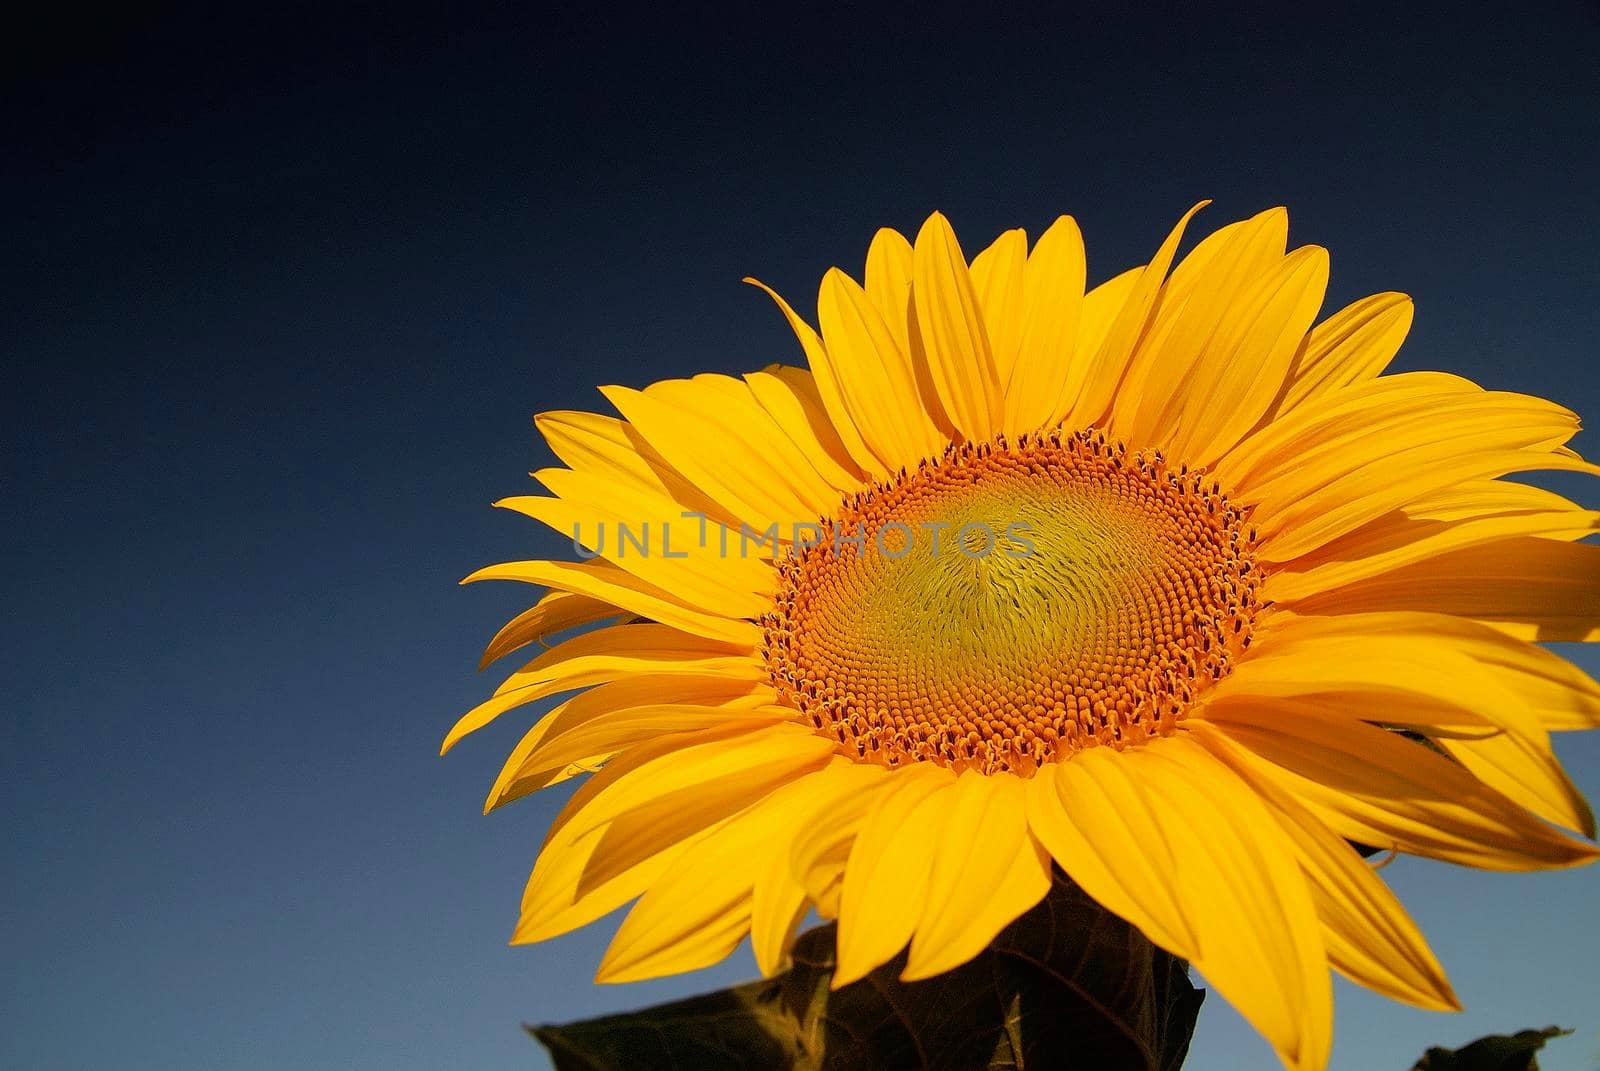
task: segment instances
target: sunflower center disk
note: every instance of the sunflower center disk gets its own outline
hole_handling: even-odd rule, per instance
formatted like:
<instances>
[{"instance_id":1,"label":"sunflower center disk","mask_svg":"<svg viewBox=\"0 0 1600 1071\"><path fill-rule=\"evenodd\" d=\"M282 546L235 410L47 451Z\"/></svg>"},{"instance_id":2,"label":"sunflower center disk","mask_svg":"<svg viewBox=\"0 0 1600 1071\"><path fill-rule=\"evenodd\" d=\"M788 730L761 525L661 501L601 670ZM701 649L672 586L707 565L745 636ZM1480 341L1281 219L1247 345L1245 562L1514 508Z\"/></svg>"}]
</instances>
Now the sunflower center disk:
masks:
<instances>
[{"instance_id":1,"label":"sunflower center disk","mask_svg":"<svg viewBox=\"0 0 1600 1071\"><path fill-rule=\"evenodd\" d=\"M950 448L943 457L857 495L821 527L820 540L780 562L780 592L766 625L765 658L780 696L860 760L890 765L924 760L955 768L1032 774L1040 765L1098 743L1120 748L1173 731L1195 695L1229 672L1233 655L1249 644L1260 572L1241 512L1199 474L1171 468L1158 453L1132 453L1089 431Z\"/></svg>"}]
</instances>

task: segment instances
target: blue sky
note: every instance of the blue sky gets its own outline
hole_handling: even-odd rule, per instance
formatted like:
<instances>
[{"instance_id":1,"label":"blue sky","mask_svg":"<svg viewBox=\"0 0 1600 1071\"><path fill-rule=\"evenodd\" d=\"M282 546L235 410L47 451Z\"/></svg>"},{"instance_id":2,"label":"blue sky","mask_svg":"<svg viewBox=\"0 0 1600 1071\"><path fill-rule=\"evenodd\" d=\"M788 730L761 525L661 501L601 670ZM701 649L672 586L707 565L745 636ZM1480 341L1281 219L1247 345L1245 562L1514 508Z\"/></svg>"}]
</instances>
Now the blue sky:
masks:
<instances>
[{"instance_id":1,"label":"blue sky","mask_svg":"<svg viewBox=\"0 0 1600 1071\"><path fill-rule=\"evenodd\" d=\"M481 817L482 797L530 710L437 757L442 732L496 682L473 671L483 642L532 592L455 581L482 564L557 552L559 540L489 506L551 460L530 425L534 411L604 405L593 386L799 360L791 338L747 273L803 300L830 264L858 270L872 230L944 210L971 247L1016 224L1036 233L1063 211L1082 223L1094 281L1142 261L1189 204L1210 196L1205 225L1288 204L1292 239L1332 249L1330 307L1383 288L1414 294L1418 322L1398 365L1466 373L1488 386L1546 395L1600 421L1594 179L1600 159L1600 30L1592 7L1570 2L1505 18L1356 6L1312 21L1258 10L1200 17L1153 10L1138 19L1026 15L969 25L944 6L764 25L739 15L578 25L499 6L451 17L391 15L379 23L292 7L245 22L202 12L123 16L90 29L46 25L5 83L7 242L3 483L6 506L0 779L4 844L0 1064L44 1068L530 1068L543 1059L518 1023L565 1021L701 991L754 973L747 950L697 976L617 988L590 985L610 922L530 949L506 947L522 884L560 791ZM1429 933L1469 1010L1456 1018L1413 1011L1340 987L1334 1068L1406 1068L1425 1046L1554 1022L1579 1029L1544 1061L1556 1071L1600 1062L1600 870L1515 877L1401 859L1385 871ZM1234 1071L1276 1067L1265 1045L1216 997L1203 1012L1189 1068ZM1600 738L1565 737L1559 747L1581 788L1600 795ZM1600 505L1595 487L1565 480L1558 488Z\"/></svg>"}]
</instances>

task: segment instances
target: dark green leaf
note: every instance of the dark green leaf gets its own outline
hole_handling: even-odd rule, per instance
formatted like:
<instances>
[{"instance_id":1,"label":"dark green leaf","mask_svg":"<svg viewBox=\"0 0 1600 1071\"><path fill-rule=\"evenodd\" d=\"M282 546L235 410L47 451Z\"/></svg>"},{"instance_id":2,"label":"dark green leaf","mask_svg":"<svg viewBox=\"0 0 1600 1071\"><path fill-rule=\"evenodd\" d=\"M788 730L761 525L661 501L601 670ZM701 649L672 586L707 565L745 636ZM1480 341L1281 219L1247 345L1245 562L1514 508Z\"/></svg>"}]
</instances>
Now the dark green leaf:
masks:
<instances>
[{"instance_id":1,"label":"dark green leaf","mask_svg":"<svg viewBox=\"0 0 1600 1071\"><path fill-rule=\"evenodd\" d=\"M1412 1071L1538 1071L1537 1054L1548 1040L1571 1033L1558 1027L1548 1027L1542 1030L1525 1030L1513 1035L1497 1035L1481 1038L1460 1049L1453 1051L1438 1047L1432 1048L1414 1065Z\"/></svg>"},{"instance_id":2,"label":"dark green leaf","mask_svg":"<svg viewBox=\"0 0 1600 1071\"><path fill-rule=\"evenodd\" d=\"M559 1071L790 1069L797 1071L867 1071L871 1069L1056 1069L1090 1071L1176 1071L1183 1061L1204 992L1191 986L1186 967L1059 877L1047 900L1006 929L985 952L961 968L924 982L900 983L901 958L860 981L830 993L835 927L828 925L803 933L796 945L793 968L780 976L642 1011L531 1031L550 1051Z\"/></svg>"}]
</instances>

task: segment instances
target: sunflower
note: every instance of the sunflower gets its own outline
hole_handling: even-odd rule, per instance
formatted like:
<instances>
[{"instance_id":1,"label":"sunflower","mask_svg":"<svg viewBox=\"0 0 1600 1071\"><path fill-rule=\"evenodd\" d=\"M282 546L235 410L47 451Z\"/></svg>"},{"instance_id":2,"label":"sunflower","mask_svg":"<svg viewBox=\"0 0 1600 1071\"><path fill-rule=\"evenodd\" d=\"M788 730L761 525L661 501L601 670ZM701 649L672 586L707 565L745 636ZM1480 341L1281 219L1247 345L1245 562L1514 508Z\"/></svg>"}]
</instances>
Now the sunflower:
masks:
<instances>
[{"instance_id":1,"label":"sunflower","mask_svg":"<svg viewBox=\"0 0 1600 1071\"><path fill-rule=\"evenodd\" d=\"M1323 1068L1331 1045L1331 968L1378 992L1429 1009L1458 1007L1442 969L1404 909L1350 842L1500 871L1569 867L1595 858L1593 815L1552 754L1550 733L1600 725L1600 685L1534 641L1600 639L1600 514L1505 476L1536 470L1600 471L1566 446L1580 424L1564 407L1432 371L1383 375L1411 325L1412 302L1398 292L1367 296L1317 323L1329 272L1324 248L1287 249L1287 213L1277 208L1215 231L1173 266L1195 206L1148 261L1087 291L1081 231L1062 216L1032 244L1012 229L969 262L944 216L933 214L912 241L885 229L871 242L862 283L836 268L821 280L816 329L772 291L809 365L602 389L622 417L550 411L535 421L563 466L534 474L549 493L499 502L575 538L578 560L501 563L467 578L524 581L550 590L492 640L486 662L539 642L547 647L451 729L445 748L510 709L572 691L519 742L489 794L489 809L574 775L590 773L552 824L526 889L514 943L570 932L635 899L599 968L599 981L637 980L710 965L748 936L762 971L779 971L807 911L837 920L837 987L906 951L903 978L924 979L963 964L1045 895L1056 866L1106 908L1203 973L1293 1068Z\"/></svg>"}]
</instances>

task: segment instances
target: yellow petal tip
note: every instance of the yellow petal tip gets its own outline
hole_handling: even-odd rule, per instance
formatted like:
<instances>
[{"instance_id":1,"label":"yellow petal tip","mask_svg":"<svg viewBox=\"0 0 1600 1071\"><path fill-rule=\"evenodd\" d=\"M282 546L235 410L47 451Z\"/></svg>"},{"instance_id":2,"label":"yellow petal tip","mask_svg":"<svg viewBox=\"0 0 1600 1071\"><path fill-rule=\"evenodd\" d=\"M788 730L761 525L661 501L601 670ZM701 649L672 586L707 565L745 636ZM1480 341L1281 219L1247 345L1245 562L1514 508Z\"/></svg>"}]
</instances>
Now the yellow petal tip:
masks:
<instances>
[{"instance_id":1,"label":"yellow petal tip","mask_svg":"<svg viewBox=\"0 0 1600 1071\"><path fill-rule=\"evenodd\" d=\"M849 975L843 975L836 970L830 979L829 986L830 991L836 991L859 980L859 976Z\"/></svg>"},{"instance_id":2,"label":"yellow petal tip","mask_svg":"<svg viewBox=\"0 0 1600 1071\"><path fill-rule=\"evenodd\" d=\"M658 976L646 970L641 970L636 963L630 966L626 961L619 962L609 956L600 963L594 976L594 984L613 985L645 980Z\"/></svg>"}]
</instances>

